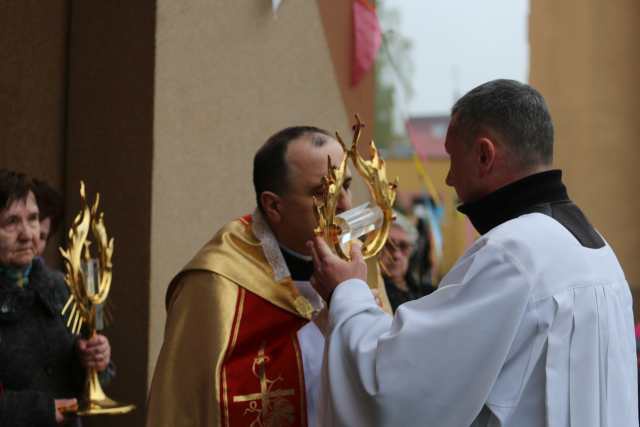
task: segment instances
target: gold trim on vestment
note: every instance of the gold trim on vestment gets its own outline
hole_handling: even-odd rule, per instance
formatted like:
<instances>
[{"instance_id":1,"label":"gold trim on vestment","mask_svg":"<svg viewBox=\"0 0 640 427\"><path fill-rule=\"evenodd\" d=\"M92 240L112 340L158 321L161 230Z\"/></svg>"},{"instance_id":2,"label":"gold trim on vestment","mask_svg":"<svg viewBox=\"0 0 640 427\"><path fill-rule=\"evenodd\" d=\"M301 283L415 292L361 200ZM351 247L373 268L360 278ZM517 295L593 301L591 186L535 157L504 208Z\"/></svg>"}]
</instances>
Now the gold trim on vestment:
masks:
<instances>
[{"instance_id":1,"label":"gold trim on vestment","mask_svg":"<svg viewBox=\"0 0 640 427\"><path fill-rule=\"evenodd\" d=\"M294 301L294 297L287 286L278 286L274 279L274 274L265 257L260 243L253 235L249 226L237 220L228 224L209 242L202 249L187 265L183 271L194 270L207 270L219 275L281 308L300 317Z\"/></svg>"},{"instance_id":2,"label":"gold trim on vestment","mask_svg":"<svg viewBox=\"0 0 640 427\"><path fill-rule=\"evenodd\" d=\"M260 241L253 234L250 225L241 220L236 220L229 223L218 232L215 237L204 246L191 262L186 265L183 271L194 270L205 270L210 271L223 277L279 307L302 318L309 319L298 311L301 307L300 302L296 303L294 294L289 286L278 286L274 279L274 273L265 257ZM367 261L369 273L367 282L371 288L377 289L386 311L391 312L375 257Z\"/></svg>"},{"instance_id":3,"label":"gold trim on vestment","mask_svg":"<svg viewBox=\"0 0 640 427\"><path fill-rule=\"evenodd\" d=\"M236 344L239 333L243 310L245 294L245 290L243 288L239 288L236 318L233 327L233 334L222 365L223 395L223 402L225 414L225 423L226 427L229 427L229 413L228 390L226 368L224 364L227 356L232 354Z\"/></svg>"},{"instance_id":4,"label":"gold trim on vestment","mask_svg":"<svg viewBox=\"0 0 640 427\"><path fill-rule=\"evenodd\" d=\"M193 425L219 427L225 426L223 404L223 364L227 349L233 340L235 319L238 308L241 289L234 283L208 271L191 271L180 276L175 282L169 305L164 342L156 366L148 401L147 427L185 427Z\"/></svg>"},{"instance_id":5,"label":"gold trim on vestment","mask_svg":"<svg viewBox=\"0 0 640 427\"><path fill-rule=\"evenodd\" d=\"M234 332L230 347L228 353L228 354L232 354L233 351L237 342L237 338L238 338L243 311L244 302L245 294L245 290L242 288L240 288L238 298L239 298L238 305L238 309L236 319L234 326Z\"/></svg>"},{"instance_id":6,"label":"gold trim on vestment","mask_svg":"<svg viewBox=\"0 0 640 427\"><path fill-rule=\"evenodd\" d=\"M228 398L227 399L228 391L228 387L227 382L226 369L223 368L222 373L223 391L222 389L223 395L223 403L225 415L225 427L229 427L229 423Z\"/></svg>"},{"instance_id":7,"label":"gold trim on vestment","mask_svg":"<svg viewBox=\"0 0 640 427\"><path fill-rule=\"evenodd\" d=\"M299 383L299 387L301 391L302 398L300 399L301 411L300 413L303 414L307 414L307 415L302 417L301 422L302 427L307 426L307 418L308 414L306 408L306 401L309 397L306 395L306 391L304 374L304 370L302 364L302 358L301 351L299 347L299 343L297 338L297 334L292 334L291 338L294 346L296 356L298 373Z\"/></svg>"}]
</instances>

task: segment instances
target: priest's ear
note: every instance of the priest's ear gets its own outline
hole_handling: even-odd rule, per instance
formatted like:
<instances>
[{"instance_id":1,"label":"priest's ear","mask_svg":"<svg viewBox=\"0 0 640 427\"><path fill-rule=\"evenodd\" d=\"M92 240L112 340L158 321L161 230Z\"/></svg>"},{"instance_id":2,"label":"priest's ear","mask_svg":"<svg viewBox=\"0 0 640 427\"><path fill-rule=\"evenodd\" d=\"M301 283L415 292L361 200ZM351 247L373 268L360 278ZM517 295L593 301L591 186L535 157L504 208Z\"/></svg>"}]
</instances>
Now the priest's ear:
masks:
<instances>
[{"instance_id":1,"label":"priest's ear","mask_svg":"<svg viewBox=\"0 0 640 427\"><path fill-rule=\"evenodd\" d=\"M260 201L263 212L270 224L276 224L280 222L282 218L281 213L281 198L276 194L269 191L265 191L260 194Z\"/></svg>"}]
</instances>

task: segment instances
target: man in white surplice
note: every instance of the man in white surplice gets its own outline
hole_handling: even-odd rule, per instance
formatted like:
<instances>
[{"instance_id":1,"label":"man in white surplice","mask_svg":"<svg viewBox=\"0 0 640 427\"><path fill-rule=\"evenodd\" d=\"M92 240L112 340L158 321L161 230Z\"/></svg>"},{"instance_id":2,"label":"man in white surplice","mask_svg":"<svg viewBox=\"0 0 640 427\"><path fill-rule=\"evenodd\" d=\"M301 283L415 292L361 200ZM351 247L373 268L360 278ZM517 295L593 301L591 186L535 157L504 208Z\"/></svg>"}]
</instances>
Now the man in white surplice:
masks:
<instances>
[{"instance_id":1,"label":"man in white surplice","mask_svg":"<svg viewBox=\"0 0 640 427\"><path fill-rule=\"evenodd\" d=\"M445 146L452 160L446 183L454 187L462 203L459 210L468 216L481 236L448 273L435 293L400 306L394 318L380 311L363 281L366 268L357 247L349 264L332 254L322 239L316 237L309 245L313 252L315 271L311 282L329 303L330 325L326 338L320 426L426 426L449 427L478 426L511 426L638 427L637 378L631 296L625 276L611 248L569 198L559 170L552 170L553 126L544 99L533 87L513 81L496 80L474 88L454 105Z\"/></svg>"}]
</instances>

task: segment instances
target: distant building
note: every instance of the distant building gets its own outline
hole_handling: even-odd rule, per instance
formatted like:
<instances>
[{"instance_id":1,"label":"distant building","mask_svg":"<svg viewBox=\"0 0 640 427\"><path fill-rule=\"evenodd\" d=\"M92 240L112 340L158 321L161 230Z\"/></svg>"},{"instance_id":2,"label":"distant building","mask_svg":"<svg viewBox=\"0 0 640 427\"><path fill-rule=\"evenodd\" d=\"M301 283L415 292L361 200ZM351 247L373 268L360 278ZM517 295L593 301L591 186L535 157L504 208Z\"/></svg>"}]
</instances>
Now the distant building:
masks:
<instances>
[{"instance_id":1,"label":"distant building","mask_svg":"<svg viewBox=\"0 0 640 427\"><path fill-rule=\"evenodd\" d=\"M407 131L410 141L419 157L424 160L429 159L437 159L448 158L444 145L446 134L450 119L450 115L439 115L435 116L428 116L412 117L407 120L406 125Z\"/></svg>"}]
</instances>

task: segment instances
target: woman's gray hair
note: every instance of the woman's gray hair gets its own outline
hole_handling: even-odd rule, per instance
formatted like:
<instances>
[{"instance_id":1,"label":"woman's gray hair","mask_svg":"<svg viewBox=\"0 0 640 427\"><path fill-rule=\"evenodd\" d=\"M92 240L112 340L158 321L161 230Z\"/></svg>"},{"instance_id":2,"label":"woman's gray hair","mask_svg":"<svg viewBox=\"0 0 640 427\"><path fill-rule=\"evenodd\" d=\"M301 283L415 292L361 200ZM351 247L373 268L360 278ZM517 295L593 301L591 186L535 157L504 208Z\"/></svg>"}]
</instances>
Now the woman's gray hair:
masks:
<instances>
[{"instance_id":1,"label":"woman's gray hair","mask_svg":"<svg viewBox=\"0 0 640 427\"><path fill-rule=\"evenodd\" d=\"M410 242L415 245L417 241L418 237L418 232L416 227L412 221L407 217L401 213L394 210L395 221L393 222L393 226L396 226L402 229L407 235Z\"/></svg>"}]
</instances>

